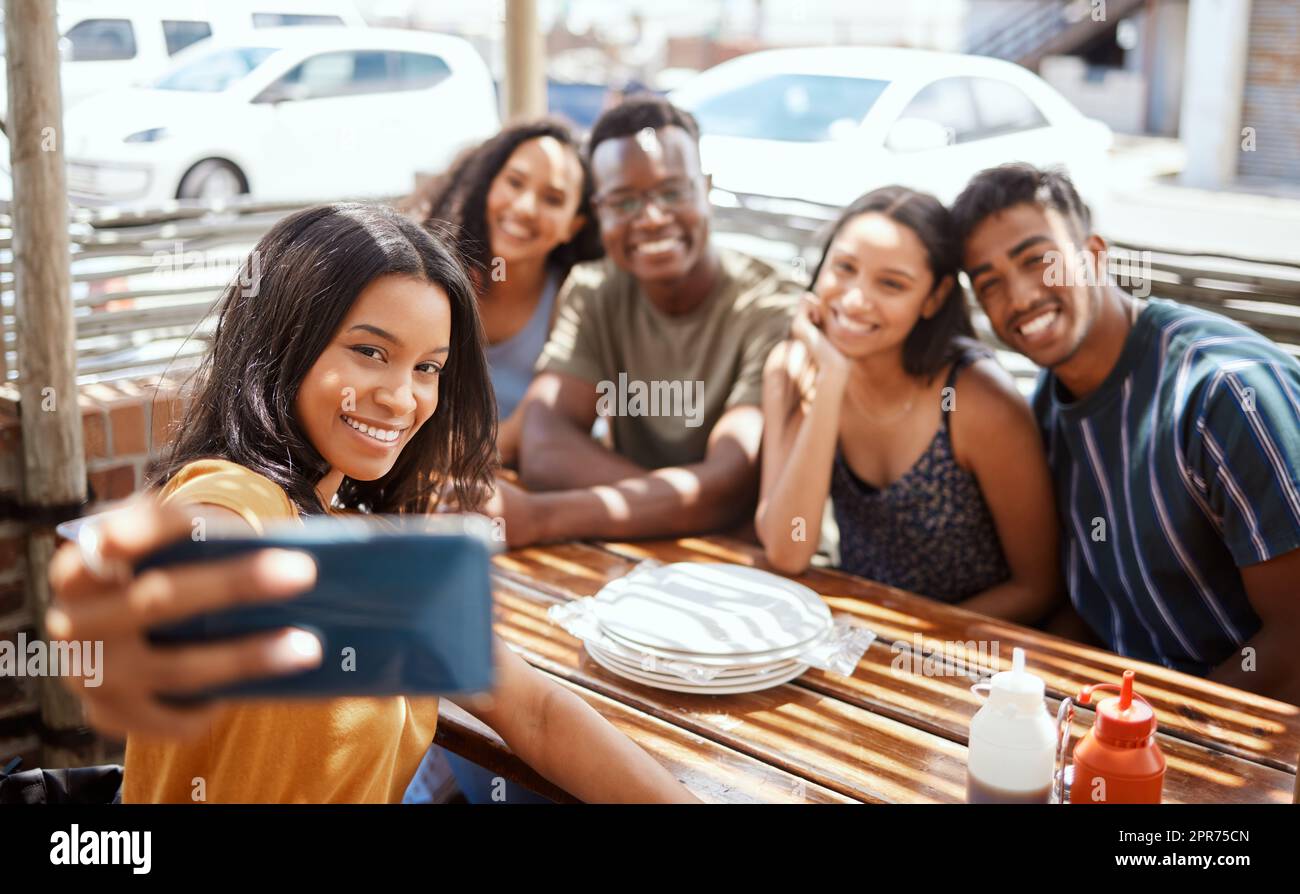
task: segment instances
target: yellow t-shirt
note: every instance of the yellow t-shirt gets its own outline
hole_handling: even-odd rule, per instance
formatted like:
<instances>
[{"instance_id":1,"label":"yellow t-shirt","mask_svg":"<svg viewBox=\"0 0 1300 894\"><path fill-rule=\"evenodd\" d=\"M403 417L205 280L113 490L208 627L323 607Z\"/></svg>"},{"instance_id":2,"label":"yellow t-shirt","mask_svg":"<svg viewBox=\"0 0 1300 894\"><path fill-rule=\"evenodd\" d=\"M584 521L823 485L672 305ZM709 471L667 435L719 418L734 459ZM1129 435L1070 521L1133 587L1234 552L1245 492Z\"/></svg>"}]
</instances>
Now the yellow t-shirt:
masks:
<instances>
[{"instance_id":1,"label":"yellow t-shirt","mask_svg":"<svg viewBox=\"0 0 1300 894\"><path fill-rule=\"evenodd\" d=\"M297 701L247 701L227 703L206 734L188 742L129 735L126 748L123 802L193 802L201 792L209 803L399 803L435 733L439 699L396 696ZM214 504L238 512L260 534L266 521L298 518L296 509L281 487L258 473L224 460L200 460L187 465L160 491L164 502Z\"/></svg>"}]
</instances>

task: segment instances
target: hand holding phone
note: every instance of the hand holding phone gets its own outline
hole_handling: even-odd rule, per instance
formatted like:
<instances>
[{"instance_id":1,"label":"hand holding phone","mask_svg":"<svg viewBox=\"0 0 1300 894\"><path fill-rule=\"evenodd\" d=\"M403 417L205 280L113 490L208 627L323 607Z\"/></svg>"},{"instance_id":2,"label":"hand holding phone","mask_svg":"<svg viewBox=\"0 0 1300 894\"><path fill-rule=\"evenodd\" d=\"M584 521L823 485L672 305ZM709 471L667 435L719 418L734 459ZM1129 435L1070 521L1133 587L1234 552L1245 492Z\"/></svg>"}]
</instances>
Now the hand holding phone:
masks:
<instances>
[{"instance_id":1,"label":"hand holding phone","mask_svg":"<svg viewBox=\"0 0 1300 894\"><path fill-rule=\"evenodd\" d=\"M165 545L188 539L193 528L190 512L173 504L161 504L153 495L142 495L122 509L94 518L95 546L91 560L77 542L62 544L51 560L52 603L45 622L50 639L103 643L103 665L98 686L87 686L85 679L62 680L86 705L89 723L109 735L123 736L129 732L190 738L206 731L214 708L179 708L161 703L156 694L163 691L195 692L245 679L295 672L315 666L321 659L319 643L308 633L286 629L267 631L235 641L160 648L147 640L147 628L236 605L272 602L296 596L316 581L316 564L303 553L266 548L218 561L180 565L129 576L130 566ZM114 567L128 569L127 575L104 574ZM65 527L60 532L78 539L78 532Z\"/></svg>"},{"instance_id":2,"label":"hand holding phone","mask_svg":"<svg viewBox=\"0 0 1300 894\"><path fill-rule=\"evenodd\" d=\"M490 552L493 546L487 521L479 516L440 516L404 520L313 518L301 525L269 527L265 536L179 541L141 560L137 572L197 561L227 559L268 547L302 551L311 556L318 570L315 586L292 600L234 606L149 630L148 640L160 646L222 641L288 627L310 632L321 643L324 659L319 666L294 675L248 680L177 698L236 697L320 697L405 694L460 695L484 692L492 685Z\"/></svg>"}]
</instances>

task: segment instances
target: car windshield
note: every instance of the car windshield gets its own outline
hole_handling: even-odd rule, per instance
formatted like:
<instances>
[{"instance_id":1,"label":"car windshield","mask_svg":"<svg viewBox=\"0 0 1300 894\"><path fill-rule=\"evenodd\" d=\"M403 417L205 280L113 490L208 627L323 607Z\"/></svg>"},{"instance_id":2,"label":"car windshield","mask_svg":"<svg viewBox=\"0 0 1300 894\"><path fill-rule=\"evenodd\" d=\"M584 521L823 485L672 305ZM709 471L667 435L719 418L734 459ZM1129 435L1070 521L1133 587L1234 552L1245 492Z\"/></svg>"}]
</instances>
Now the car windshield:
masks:
<instances>
[{"instance_id":1,"label":"car windshield","mask_svg":"<svg viewBox=\"0 0 1300 894\"><path fill-rule=\"evenodd\" d=\"M797 74L778 74L707 95L691 106L704 134L772 140L806 142L826 141L837 137L841 128L858 126L888 85L887 81L860 78Z\"/></svg>"},{"instance_id":2,"label":"car windshield","mask_svg":"<svg viewBox=\"0 0 1300 894\"><path fill-rule=\"evenodd\" d=\"M227 89L252 71L277 50L273 48L259 47L229 47L214 50L176 68L159 78L153 85L156 89L204 92L220 92Z\"/></svg>"}]
</instances>

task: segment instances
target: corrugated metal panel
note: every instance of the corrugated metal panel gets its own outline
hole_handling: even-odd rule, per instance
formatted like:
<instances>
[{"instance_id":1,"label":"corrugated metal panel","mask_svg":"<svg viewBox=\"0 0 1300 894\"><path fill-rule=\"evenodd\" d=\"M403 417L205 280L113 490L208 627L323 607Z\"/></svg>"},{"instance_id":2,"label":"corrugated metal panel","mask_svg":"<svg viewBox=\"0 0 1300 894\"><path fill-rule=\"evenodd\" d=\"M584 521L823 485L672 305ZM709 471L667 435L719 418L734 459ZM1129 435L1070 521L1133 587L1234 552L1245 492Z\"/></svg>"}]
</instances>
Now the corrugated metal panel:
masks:
<instances>
[{"instance_id":1,"label":"corrugated metal panel","mask_svg":"<svg viewBox=\"0 0 1300 894\"><path fill-rule=\"evenodd\" d=\"M1300 5L1291 0L1253 0L1251 17L1245 89L1243 95L1242 126L1254 128L1254 151L1241 151L1238 170L1241 175L1276 178L1300 184Z\"/></svg>"}]
</instances>

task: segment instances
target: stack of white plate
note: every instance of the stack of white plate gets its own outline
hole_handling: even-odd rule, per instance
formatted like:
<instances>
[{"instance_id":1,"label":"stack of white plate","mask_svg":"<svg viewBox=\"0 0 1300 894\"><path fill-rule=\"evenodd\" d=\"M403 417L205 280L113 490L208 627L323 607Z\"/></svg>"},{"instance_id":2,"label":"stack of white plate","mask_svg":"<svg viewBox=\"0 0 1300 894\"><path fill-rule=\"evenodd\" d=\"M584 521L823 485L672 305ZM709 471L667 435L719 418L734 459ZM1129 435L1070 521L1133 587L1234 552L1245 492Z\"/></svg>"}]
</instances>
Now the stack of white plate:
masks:
<instances>
[{"instance_id":1,"label":"stack of white plate","mask_svg":"<svg viewBox=\"0 0 1300 894\"><path fill-rule=\"evenodd\" d=\"M726 694L756 691L787 682L808 670L802 654L831 632L833 624L828 607L813 590L784 578L749 567L723 564L680 563L640 570L605 586L591 602L599 634L583 640L592 659L612 673L643 684L669 690L706 694Z\"/></svg>"}]
</instances>

